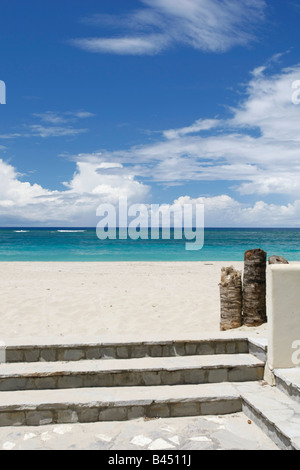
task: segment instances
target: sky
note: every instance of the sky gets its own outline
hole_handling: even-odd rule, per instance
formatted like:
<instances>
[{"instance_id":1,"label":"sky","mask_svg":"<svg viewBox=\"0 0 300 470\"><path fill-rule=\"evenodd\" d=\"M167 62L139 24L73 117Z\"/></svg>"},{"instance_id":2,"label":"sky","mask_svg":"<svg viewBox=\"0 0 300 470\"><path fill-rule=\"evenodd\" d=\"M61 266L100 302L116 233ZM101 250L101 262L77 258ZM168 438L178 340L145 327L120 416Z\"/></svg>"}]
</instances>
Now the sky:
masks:
<instances>
[{"instance_id":1,"label":"sky","mask_svg":"<svg viewBox=\"0 0 300 470\"><path fill-rule=\"evenodd\" d=\"M96 208L103 203L118 204L119 199L127 197L129 203L168 204L202 203L205 207L205 226L213 227L300 227L300 2L295 0L100 0L2 0L0 8L0 80L6 84L6 104L0 104L0 226L96 226Z\"/></svg>"}]
</instances>

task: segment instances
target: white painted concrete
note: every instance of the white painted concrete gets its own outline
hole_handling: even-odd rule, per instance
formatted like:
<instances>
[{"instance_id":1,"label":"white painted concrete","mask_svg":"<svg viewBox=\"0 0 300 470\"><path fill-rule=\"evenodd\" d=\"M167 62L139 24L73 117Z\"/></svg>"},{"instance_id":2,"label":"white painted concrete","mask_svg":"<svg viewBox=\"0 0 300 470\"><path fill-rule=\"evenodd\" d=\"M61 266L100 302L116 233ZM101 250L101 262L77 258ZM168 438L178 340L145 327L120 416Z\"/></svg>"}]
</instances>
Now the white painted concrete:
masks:
<instances>
[{"instance_id":1,"label":"white painted concrete","mask_svg":"<svg viewBox=\"0 0 300 470\"><path fill-rule=\"evenodd\" d=\"M272 265L268 267L267 282L267 311L269 326L269 338L268 365L271 370L282 368L292 368L300 366L300 263L293 265Z\"/></svg>"}]
</instances>

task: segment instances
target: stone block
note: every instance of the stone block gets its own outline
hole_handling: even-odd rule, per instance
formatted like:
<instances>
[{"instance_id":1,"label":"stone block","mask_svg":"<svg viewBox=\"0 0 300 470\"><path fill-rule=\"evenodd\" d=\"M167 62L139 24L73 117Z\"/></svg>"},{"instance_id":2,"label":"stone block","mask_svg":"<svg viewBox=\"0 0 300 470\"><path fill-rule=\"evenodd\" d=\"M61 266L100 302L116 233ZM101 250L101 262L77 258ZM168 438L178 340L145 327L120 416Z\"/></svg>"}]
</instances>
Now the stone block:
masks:
<instances>
[{"instance_id":1,"label":"stone block","mask_svg":"<svg viewBox=\"0 0 300 470\"><path fill-rule=\"evenodd\" d=\"M78 419L80 423L93 423L98 422L99 418L99 409L97 408L84 408L86 409L79 410L78 413Z\"/></svg>"},{"instance_id":2,"label":"stone block","mask_svg":"<svg viewBox=\"0 0 300 470\"><path fill-rule=\"evenodd\" d=\"M200 415L221 415L237 413L242 411L242 401L237 399L236 400L232 399L233 400L222 400L210 401L201 403L200 408Z\"/></svg>"},{"instance_id":3,"label":"stone block","mask_svg":"<svg viewBox=\"0 0 300 470\"><path fill-rule=\"evenodd\" d=\"M168 405L169 404L161 403L156 403L158 404L153 404L146 408L146 416L149 418L166 418L170 417L170 409Z\"/></svg>"},{"instance_id":4,"label":"stone block","mask_svg":"<svg viewBox=\"0 0 300 470\"><path fill-rule=\"evenodd\" d=\"M54 422L53 415L54 414L50 411L30 411L26 412L26 425L29 426L35 426L46 425L50 424Z\"/></svg>"},{"instance_id":5,"label":"stone block","mask_svg":"<svg viewBox=\"0 0 300 470\"><path fill-rule=\"evenodd\" d=\"M236 346L236 353L241 354L245 354L249 353L249 346L247 341L237 341Z\"/></svg>"},{"instance_id":6,"label":"stone block","mask_svg":"<svg viewBox=\"0 0 300 470\"><path fill-rule=\"evenodd\" d=\"M160 372L160 378L161 382L159 382L163 385L177 385L182 384L184 383L183 376L183 375L185 371L166 371L164 370Z\"/></svg>"},{"instance_id":7,"label":"stone block","mask_svg":"<svg viewBox=\"0 0 300 470\"><path fill-rule=\"evenodd\" d=\"M57 378L57 387L60 388L64 389L73 388L79 388L83 387L83 376L81 375L71 375L69 376L65 375L67 376L62 376Z\"/></svg>"},{"instance_id":8,"label":"stone block","mask_svg":"<svg viewBox=\"0 0 300 470\"><path fill-rule=\"evenodd\" d=\"M228 380L228 370L225 368L216 368L218 369L213 369L209 370L208 378L208 382L211 383L218 383L227 382Z\"/></svg>"},{"instance_id":9,"label":"stone block","mask_svg":"<svg viewBox=\"0 0 300 470\"><path fill-rule=\"evenodd\" d=\"M229 369L228 377L228 381L231 382L243 382L261 380L263 379L264 372L264 368L262 366L261 368L257 367L236 367L230 370Z\"/></svg>"},{"instance_id":10,"label":"stone block","mask_svg":"<svg viewBox=\"0 0 300 470\"><path fill-rule=\"evenodd\" d=\"M53 376L54 377L43 377L32 379L29 380L34 381L35 387L35 388L39 390L52 389L56 389L57 387L57 381L58 381L57 377Z\"/></svg>"},{"instance_id":11,"label":"stone block","mask_svg":"<svg viewBox=\"0 0 300 470\"><path fill-rule=\"evenodd\" d=\"M150 356L153 357L162 357L162 347L159 345L154 345L150 347Z\"/></svg>"},{"instance_id":12,"label":"stone block","mask_svg":"<svg viewBox=\"0 0 300 470\"><path fill-rule=\"evenodd\" d=\"M76 411L70 410L58 410L56 414L57 416L56 421L58 424L77 423L78 421L78 416Z\"/></svg>"},{"instance_id":13,"label":"stone block","mask_svg":"<svg viewBox=\"0 0 300 470\"><path fill-rule=\"evenodd\" d=\"M187 355L196 355L197 353L197 344L193 343L187 343L185 347L186 356Z\"/></svg>"},{"instance_id":14,"label":"stone block","mask_svg":"<svg viewBox=\"0 0 300 470\"><path fill-rule=\"evenodd\" d=\"M101 348L94 347L96 348L88 348L86 351L85 358L88 360L94 360L101 359L102 357L102 353Z\"/></svg>"},{"instance_id":15,"label":"stone block","mask_svg":"<svg viewBox=\"0 0 300 470\"><path fill-rule=\"evenodd\" d=\"M20 411L21 412L1 412L0 415L0 427L9 426L21 426L25 424L25 413Z\"/></svg>"},{"instance_id":16,"label":"stone block","mask_svg":"<svg viewBox=\"0 0 300 470\"><path fill-rule=\"evenodd\" d=\"M200 355L214 355L216 352L214 343L199 343L197 346L197 354Z\"/></svg>"},{"instance_id":17,"label":"stone block","mask_svg":"<svg viewBox=\"0 0 300 470\"><path fill-rule=\"evenodd\" d=\"M64 351L63 360L66 361L78 361L84 359L85 355L85 352L81 349L68 349Z\"/></svg>"},{"instance_id":18,"label":"stone block","mask_svg":"<svg viewBox=\"0 0 300 470\"><path fill-rule=\"evenodd\" d=\"M175 343L173 347L175 357L176 356L184 356L186 355L185 348L185 344L183 343Z\"/></svg>"},{"instance_id":19,"label":"stone block","mask_svg":"<svg viewBox=\"0 0 300 470\"><path fill-rule=\"evenodd\" d=\"M199 405L200 404L195 401L190 401L192 402L179 403L175 403L170 405L171 411L170 416L173 417L182 417L195 416L199 415Z\"/></svg>"},{"instance_id":20,"label":"stone block","mask_svg":"<svg viewBox=\"0 0 300 470\"><path fill-rule=\"evenodd\" d=\"M145 411L144 407L140 406L132 406L132 407L128 409L128 420L133 420L141 418L145 416Z\"/></svg>"},{"instance_id":21,"label":"stone block","mask_svg":"<svg viewBox=\"0 0 300 470\"><path fill-rule=\"evenodd\" d=\"M108 359L112 359L116 358L116 348L110 347L103 347L102 350L102 358Z\"/></svg>"},{"instance_id":22,"label":"stone block","mask_svg":"<svg viewBox=\"0 0 300 470\"><path fill-rule=\"evenodd\" d=\"M144 385L149 386L157 385L161 385L162 383L162 372L160 371L143 371L142 373L142 377Z\"/></svg>"},{"instance_id":23,"label":"stone block","mask_svg":"<svg viewBox=\"0 0 300 470\"><path fill-rule=\"evenodd\" d=\"M123 421L127 420L128 412L128 411L127 407L118 407L114 408L114 407L104 409L100 410L99 417L99 421Z\"/></svg>"},{"instance_id":24,"label":"stone block","mask_svg":"<svg viewBox=\"0 0 300 470\"><path fill-rule=\"evenodd\" d=\"M18 377L8 377L0 380L0 391L11 391L26 390L27 383L27 379L26 378Z\"/></svg>"},{"instance_id":25,"label":"stone block","mask_svg":"<svg viewBox=\"0 0 300 470\"><path fill-rule=\"evenodd\" d=\"M226 343L224 342L217 342L216 345L216 354L226 354Z\"/></svg>"},{"instance_id":26,"label":"stone block","mask_svg":"<svg viewBox=\"0 0 300 470\"><path fill-rule=\"evenodd\" d=\"M182 382L180 383L189 384L200 384L207 383L208 381L208 371L205 369L187 369L182 371Z\"/></svg>"},{"instance_id":27,"label":"stone block","mask_svg":"<svg viewBox=\"0 0 300 470\"><path fill-rule=\"evenodd\" d=\"M56 361L56 351L53 347L53 349L47 349L41 350L40 357L40 361L47 362L52 362Z\"/></svg>"},{"instance_id":28,"label":"stone block","mask_svg":"<svg viewBox=\"0 0 300 470\"><path fill-rule=\"evenodd\" d=\"M117 358L122 359L128 359L130 357L129 352L129 348L125 346L121 347L118 347L116 351L117 357Z\"/></svg>"},{"instance_id":29,"label":"stone block","mask_svg":"<svg viewBox=\"0 0 300 470\"><path fill-rule=\"evenodd\" d=\"M141 358L149 356L149 348L145 345L136 345L130 347L130 357L135 358Z\"/></svg>"},{"instance_id":30,"label":"stone block","mask_svg":"<svg viewBox=\"0 0 300 470\"><path fill-rule=\"evenodd\" d=\"M229 354L236 354L236 345L235 341L229 341L228 343L227 341L226 348L226 353Z\"/></svg>"},{"instance_id":31,"label":"stone block","mask_svg":"<svg viewBox=\"0 0 300 470\"><path fill-rule=\"evenodd\" d=\"M6 361L9 363L25 362L24 350L12 349L7 349L6 352Z\"/></svg>"},{"instance_id":32,"label":"stone block","mask_svg":"<svg viewBox=\"0 0 300 470\"><path fill-rule=\"evenodd\" d=\"M39 362L40 354L40 350L38 349L30 349L24 351L24 356L25 362Z\"/></svg>"}]
</instances>

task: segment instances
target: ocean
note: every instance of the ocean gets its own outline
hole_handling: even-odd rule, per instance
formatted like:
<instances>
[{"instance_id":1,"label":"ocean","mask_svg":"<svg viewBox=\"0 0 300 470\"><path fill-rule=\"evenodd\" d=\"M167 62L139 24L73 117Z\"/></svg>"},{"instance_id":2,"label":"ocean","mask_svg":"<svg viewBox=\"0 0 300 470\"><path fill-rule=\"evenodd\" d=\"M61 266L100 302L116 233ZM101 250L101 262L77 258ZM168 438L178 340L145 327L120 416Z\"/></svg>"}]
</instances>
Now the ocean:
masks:
<instances>
[{"instance_id":1,"label":"ocean","mask_svg":"<svg viewBox=\"0 0 300 470\"><path fill-rule=\"evenodd\" d=\"M36 262L41 261L91 262L150 261L243 261L245 250L260 248L266 251L268 255L280 255L285 257L290 261L300 261L300 229L271 229L209 228L205 229L204 247L198 251L186 251L185 246L185 240L142 240L134 241L130 239L124 240L109 240L101 241L97 237L95 228L78 229L58 228L1 228L0 233L0 261L32 261Z\"/></svg>"}]
</instances>

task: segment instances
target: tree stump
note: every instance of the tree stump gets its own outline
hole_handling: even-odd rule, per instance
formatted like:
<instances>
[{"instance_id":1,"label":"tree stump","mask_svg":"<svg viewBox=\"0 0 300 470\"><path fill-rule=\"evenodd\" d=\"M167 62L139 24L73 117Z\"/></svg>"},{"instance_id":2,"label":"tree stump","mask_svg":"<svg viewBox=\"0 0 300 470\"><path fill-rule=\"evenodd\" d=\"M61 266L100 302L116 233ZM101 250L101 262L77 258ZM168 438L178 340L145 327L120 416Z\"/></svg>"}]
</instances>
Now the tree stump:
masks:
<instances>
[{"instance_id":1,"label":"tree stump","mask_svg":"<svg viewBox=\"0 0 300 470\"><path fill-rule=\"evenodd\" d=\"M242 326L242 275L240 271L236 271L232 266L227 268L222 268L221 277L220 290L221 312L221 322L220 326L222 331L238 328Z\"/></svg>"},{"instance_id":2,"label":"tree stump","mask_svg":"<svg viewBox=\"0 0 300 470\"><path fill-rule=\"evenodd\" d=\"M289 264L289 263L285 258L281 256L278 256L274 255L276 256L271 256L269 259L269 265L278 264Z\"/></svg>"},{"instance_id":3,"label":"tree stump","mask_svg":"<svg viewBox=\"0 0 300 470\"><path fill-rule=\"evenodd\" d=\"M266 267L267 253L260 249L256 249L254 250L250 250L245 253L244 268L243 295L243 312L244 324L249 327L256 327L261 325L267 321L266 304Z\"/></svg>"}]
</instances>

